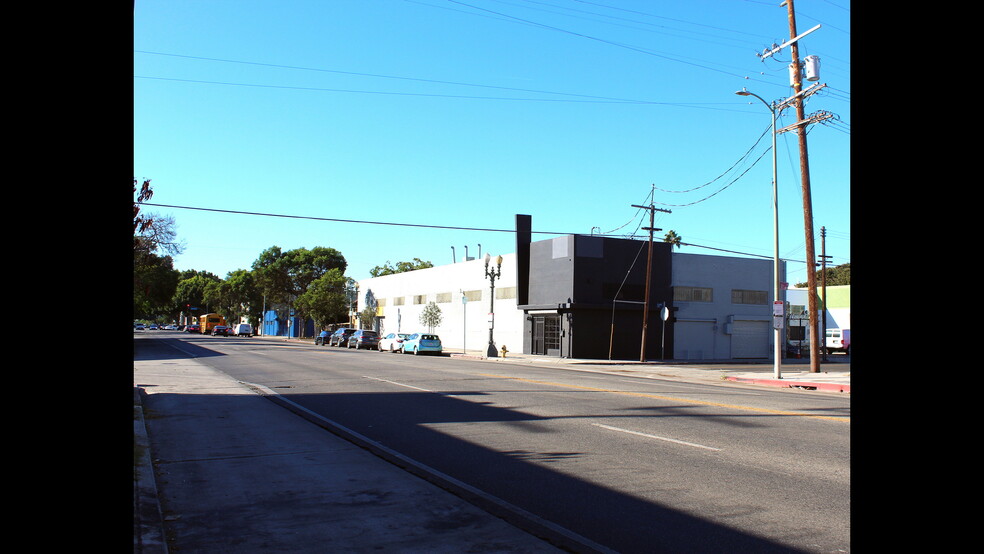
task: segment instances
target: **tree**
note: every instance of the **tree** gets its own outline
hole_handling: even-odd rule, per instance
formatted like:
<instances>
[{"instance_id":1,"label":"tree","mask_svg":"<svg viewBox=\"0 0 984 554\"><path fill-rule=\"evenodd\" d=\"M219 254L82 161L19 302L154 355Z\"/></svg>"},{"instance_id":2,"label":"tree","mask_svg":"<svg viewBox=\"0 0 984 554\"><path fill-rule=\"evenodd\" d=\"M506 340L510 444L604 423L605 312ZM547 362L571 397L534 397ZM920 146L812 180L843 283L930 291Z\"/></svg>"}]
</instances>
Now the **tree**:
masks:
<instances>
[{"instance_id":1,"label":"tree","mask_svg":"<svg viewBox=\"0 0 984 554\"><path fill-rule=\"evenodd\" d=\"M383 266L376 266L370 270L370 277L376 277L405 272L434 267L433 263L429 261L424 261L415 257L412 262L398 262L394 267L388 260Z\"/></svg>"},{"instance_id":2,"label":"tree","mask_svg":"<svg viewBox=\"0 0 984 554\"><path fill-rule=\"evenodd\" d=\"M670 243L678 248L680 248L682 244L682 237L675 232L674 230L670 230L664 237L664 242Z\"/></svg>"},{"instance_id":3,"label":"tree","mask_svg":"<svg viewBox=\"0 0 984 554\"><path fill-rule=\"evenodd\" d=\"M173 313L174 307L171 299L180 276L173 266L173 256L181 253L184 247L175 241L174 220L170 217L163 217L141 211L140 204L151 199L154 194L149 180L144 180L138 191L138 180L134 179L133 191L136 195L133 206L134 273L133 277L134 307L134 317L158 320Z\"/></svg>"},{"instance_id":4,"label":"tree","mask_svg":"<svg viewBox=\"0 0 984 554\"><path fill-rule=\"evenodd\" d=\"M184 246L176 241L175 224L173 217L169 216L163 216L146 212L141 213L140 204L151 199L153 195L153 191L150 185L150 180L145 180L141 186L133 205L133 213L134 217L133 226L135 255L160 252L165 255L175 256L183 252ZM133 189L137 194L137 182L135 178Z\"/></svg>"},{"instance_id":5,"label":"tree","mask_svg":"<svg viewBox=\"0 0 984 554\"><path fill-rule=\"evenodd\" d=\"M312 284L325 276L331 271L337 269L342 276L348 264L339 251L329 247L300 248L284 252L276 245L262 252L252 266L259 291L266 294L270 303L296 307L301 317L314 317L304 308L312 304L308 302L299 304L295 301L304 294Z\"/></svg>"},{"instance_id":6,"label":"tree","mask_svg":"<svg viewBox=\"0 0 984 554\"><path fill-rule=\"evenodd\" d=\"M826 286L850 285L850 262L836 266L825 268L826 274ZM824 270L817 270L816 277L818 285L823 282L823 274ZM796 285L798 288L807 287L809 283L803 282Z\"/></svg>"},{"instance_id":7,"label":"tree","mask_svg":"<svg viewBox=\"0 0 984 554\"><path fill-rule=\"evenodd\" d=\"M372 306L367 305L359 314L360 328L367 329L371 329L375 320L376 314L377 313L376 309Z\"/></svg>"},{"instance_id":8,"label":"tree","mask_svg":"<svg viewBox=\"0 0 984 554\"><path fill-rule=\"evenodd\" d=\"M295 306L314 320L317 330L347 318L349 304L346 295L346 278L338 268L332 268L322 276L311 283L305 292L298 296L295 302Z\"/></svg>"},{"instance_id":9,"label":"tree","mask_svg":"<svg viewBox=\"0 0 984 554\"><path fill-rule=\"evenodd\" d=\"M219 281L218 277L208 272L190 270L181 273L172 298L172 304L176 306L179 311L187 313L190 318L194 319L210 311L218 311L214 309L209 310L206 301L206 291L211 283Z\"/></svg>"},{"instance_id":10,"label":"tree","mask_svg":"<svg viewBox=\"0 0 984 554\"><path fill-rule=\"evenodd\" d=\"M443 318L441 309L435 302L431 301L425 307L419 317L419 323L428 327L428 332L433 332L434 328L440 325Z\"/></svg>"},{"instance_id":11,"label":"tree","mask_svg":"<svg viewBox=\"0 0 984 554\"><path fill-rule=\"evenodd\" d=\"M237 322L244 317L254 328L259 326L263 319L263 296L256 284L255 273L242 269L228 273L226 280L228 287L227 292L230 296L229 300L230 304L236 307L234 315Z\"/></svg>"},{"instance_id":12,"label":"tree","mask_svg":"<svg viewBox=\"0 0 984 554\"><path fill-rule=\"evenodd\" d=\"M173 269L172 260L169 256L160 257L152 254L141 257L143 262L134 264L134 286L133 291L134 297L133 318L138 319L150 319L154 321L159 321L172 311L173 304L171 301L178 281L179 273Z\"/></svg>"}]
</instances>

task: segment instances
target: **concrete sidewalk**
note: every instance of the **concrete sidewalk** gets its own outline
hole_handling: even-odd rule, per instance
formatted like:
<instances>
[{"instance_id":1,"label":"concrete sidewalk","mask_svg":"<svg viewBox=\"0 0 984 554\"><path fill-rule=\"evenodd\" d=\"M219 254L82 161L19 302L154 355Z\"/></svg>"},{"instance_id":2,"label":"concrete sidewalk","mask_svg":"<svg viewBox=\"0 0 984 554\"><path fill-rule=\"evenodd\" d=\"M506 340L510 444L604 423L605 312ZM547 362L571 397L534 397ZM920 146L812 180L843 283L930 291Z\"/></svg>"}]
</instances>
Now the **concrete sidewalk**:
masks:
<instances>
[{"instance_id":1,"label":"concrete sidewalk","mask_svg":"<svg viewBox=\"0 0 984 554\"><path fill-rule=\"evenodd\" d=\"M249 387L192 359L134 361L134 435L135 457L134 509L134 553L167 553L170 546L179 552L415 552L454 553L467 552L554 553L564 551L553 545L572 540L548 529L538 538L433 483L284 409Z\"/></svg>"}]
</instances>

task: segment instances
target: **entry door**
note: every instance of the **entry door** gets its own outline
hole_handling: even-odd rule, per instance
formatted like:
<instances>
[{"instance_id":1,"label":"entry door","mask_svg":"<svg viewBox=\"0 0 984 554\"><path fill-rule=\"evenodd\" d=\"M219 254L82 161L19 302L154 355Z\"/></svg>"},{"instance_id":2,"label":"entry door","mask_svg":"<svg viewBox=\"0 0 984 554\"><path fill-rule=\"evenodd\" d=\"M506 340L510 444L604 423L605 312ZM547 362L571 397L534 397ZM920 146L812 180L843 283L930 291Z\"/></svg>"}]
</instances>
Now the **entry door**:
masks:
<instances>
[{"instance_id":1,"label":"entry door","mask_svg":"<svg viewBox=\"0 0 984 554\"><path fill-rule=\"evenodd\" d=\"M532 348L531 353L535 355L541 355L560 356L560 316L555 314L549 315L541 315L533 317L533 325Z\"/></svg>"},{"instance_id":2,"label":"entry door","mask_svg":"<svg viewBox=\"0 0 984 554\"><path fill-rule=\"evenodd\" d=\"M532 348L531 353L535 355L545 355L544 336L545 323L543 316L534 316L533 321L533 325Z\"/></svg>"}]
</instances>

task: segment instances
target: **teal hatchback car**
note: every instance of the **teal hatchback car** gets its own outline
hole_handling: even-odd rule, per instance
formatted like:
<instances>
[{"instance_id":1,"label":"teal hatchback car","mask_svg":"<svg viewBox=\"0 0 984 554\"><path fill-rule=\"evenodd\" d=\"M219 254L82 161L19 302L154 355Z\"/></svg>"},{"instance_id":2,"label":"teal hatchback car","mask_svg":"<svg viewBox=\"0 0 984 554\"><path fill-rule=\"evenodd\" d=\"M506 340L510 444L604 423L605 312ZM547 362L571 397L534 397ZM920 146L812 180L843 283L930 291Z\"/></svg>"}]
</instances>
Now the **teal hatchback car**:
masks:
<instances>
[{"instance_id":1,"label":"teal hatchback car","mask_svg":"<svg viewBox=\"0 0 984 554\"><path fill-rule=\"evenodd\" d=\"M430 352L440 354L442 351L442 345L439 336L435 334L430 334L414 333L403 340L401 349L403 353L411 353L415 355Z\"/></svg>"}]
</instances>

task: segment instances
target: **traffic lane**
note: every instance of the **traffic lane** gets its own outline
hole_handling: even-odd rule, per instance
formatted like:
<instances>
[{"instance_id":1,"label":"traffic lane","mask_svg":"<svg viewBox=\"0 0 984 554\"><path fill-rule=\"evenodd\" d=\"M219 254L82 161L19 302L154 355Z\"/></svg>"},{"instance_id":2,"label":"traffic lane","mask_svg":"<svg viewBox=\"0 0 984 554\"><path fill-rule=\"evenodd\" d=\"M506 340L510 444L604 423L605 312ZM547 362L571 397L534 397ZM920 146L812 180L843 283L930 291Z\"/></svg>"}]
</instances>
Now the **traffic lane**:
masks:
<instances>
[{"instance_id":1,"label":"traffic lane","mask_svg":"<svg viewBox=\"0 0 984 554\"><path fill-rule=\"evenodd\" d=\"M554 413L546 399L561 396L544 391L557 387L519 381L476 376L476 366L488 369L488 365L473 361L468 369L446 361L336 350L337 354L318 353L309 348L292 352L288 370L272 372L287 378L273 380L291 383L279 392L298 398L297 394L317 396L337 409L332 416L365 434L418 459L500 496L526 502L533 508L538 500L546 499L545 511L569 507L566 521L580 533L584 524L593 528L598 540L625 540L645 518L657 515L631 505L638 500L636 488L664 491L652 501L652 508L662 508L662 521L673 519L668 513L681 514L694 525L674 524L673 529L689 529L712 538L723 532L747 536L738 529L702 519L702 514L716 514L721 507L735 504L724 499L714 500L697 512L687 512L699 504L691 498L681 498L681 504L660 504L674 499L664 490L666 483L684 482L699 460L661 466L655 474L650 455L643 450L638 465L627 465L620 460L633 458L625 453L611 454L609 438L587 441L601 446L583 452L567 448L585 435L581 427L558 433L555 423L571 419L584 419L584 414ZM698 418L729 427L751 427L756 418L799 417L769 415L747 412L733 418L718 415L716 407L703 406ZM619 507L632 506L629 513L649 514L638 521L623 516L615 519L597 516L596 508L602 500ZM619 394L578 389L576 396L559 401L561 406L590 406L594 399ZM664 421L674 421L687 414L693 418L693 401L661 408ZM648 414L642 420L653 419L653 398L643 403L622 408L622 414ZM476 409L445 409L433 396L473 404ZM763 524L762 519L745 516L752 530ZM623 428L655 434L657 430L622 424ZM604 415L607 404L587 411L588 415ZM760 496L765 485L749 487L747 494ZM647 475L658 481L645 487L638 484ZM815 487L805 482L795 490L810 491ZM705 478L683 489L697 490ZM511 391L522 393L512 398L500 396ZM428 459L428 453L442 453L437 460ZM555 483L546 490L532 484ZM680 541L686 541L691 532L681 532ZM591 431L616 432L599 426ZM619 485L619 475L632 482ZM587 484L582 476L597 475ZM521 397L532 386L535 394ZM802 529L796 525L784 525L784 529ZM579 517L590 516L590 522L581 522ZM810 520L813 529L824 525ZM746 470L739 479L755 474ZM212 358L208 361L216 363L227 359ZM537 471L547 471L546 476L536 476ZM704 524L714 527L718 532L709 531ZM729 544L739 540L729 535ZM604 463L605 455L615 457ZM758 513L744 508L741 512Z\"/></svg>"},{"instance_id":2,"label":"traffic lane","mask_svg":"<svg viewBox=\"0 0 984 554\"><path fill-rule=\"evenodd\" d=\"M760 490L783 474L788 479L775 490L829 488L812 482L809 475L790 475L791 468L743 468L737 476L734 459L711 449L698 452L681 442L636 440L641 437L598 426L598 422L618 423L621 427L653 435L688 436L672 428L652 426L654 416L611 417L612 412L631 413L653 409L652 403L612 403L599 392L529 390L502 392L511 385L497 380L477 388L474 378L464 390L459 379L444 389L421 378L405 383L377 377L375 383L384 387L380 392L346 393L290 392L290 399L407 456L615 549L635 552L651 543L694 550L694 536L701 536L709 549L742 544L768 549L775 544L745 532L749 529L776 534L774 538L789 541L803 535L815 536L817 509L845 508L818 491L825 500L789 505L787 496ZM579 406L552 414L537 414L536 410L557 411L556 406ZM824 542L838 542L836 524ZM687 414L685 427L691 433L695 414ZM747 414L716 414L720 417L749 418ZM775 521L783 522L782 530L771 529ZM684 422L678 413L668 421ZM693 472L696 466L703 470L699 477ZM707 412L695 416L706 419Z\"/></svg>"},{"instance_id":3,"label":"traffic lane","mask_svg":"<svg viewBox=\"0 0 984 554\"><path fill-rule=\"evenodd\" d=\"M497 364L489 371L489 365L484 366L486 370L478 373L504 378L525 379L550 385L567 386L583 386L620 394L657 395L673 399L678 397L701 404L731 406L749 410L759 410L765 413L795 414L818 417L827 417L842 421L848 421L850 417L850 396L781 388L766 388L722 380L716 383L701 381L690 382L678 377L629 376L621 373L601 370L589 371L531 366Z\"/></svg>"},{"instance_id":4,"label":"traffic lane","mask_svg":"<svg viewBox=\"0 0 984 554\"><path fill-rule=\"evenodd\" d=\"M842 416L849 411L849 398L781 391L750 391L726 385L693 384L649 379L630 379L608 375L521 367L514 373L483 374L491 365L481 362L450 363L449 359L435 359L328 348L322 349L308 345L292 352L290 365L269 361L262 357L245 358L227 369L246 381L263 383L283 393L307 391L309 385L331 384L330 390L343 393L360 393L380 390L372 384L390 384L390 390L434 391L491 407L499 401L491 394L498 390L524 390L529 385L546 395L534 395L516 404L502 404L514 412L532 414L547 418L573 417L562 403L559 411L549 409L550 392L570 387L574 391L598 392L644 400L640 404L624 409L619 417L626 418L634 413L660 423L660 430L640 426L627 430L656 435L667 429L686 441L692 433L691 429L674 430L672 425L678 421L689 427L688 418L699 418L704 427L693 441L726 444L740 437L742 446L728 451L743 457L735 463L760 466L780 473L793 466L803 467L811 477L846 481L847 433L844 427L819 425L806 428L788 421L776 426L776 421L831 417L833 421L847 421ZM604 405L595 410L579 413L577 417L609 415L608 406ZM267 378L271 364L291 368L273 372L276 378ZM582 395L575 401L583 405L595 395ZM281 354L283 349L262 346ZM775 442L781 442L784 448L776 448ZM516 416L507 419L515 425ZM835 444L836 448L817 446Z\"/></svg>"}]
</instances>

